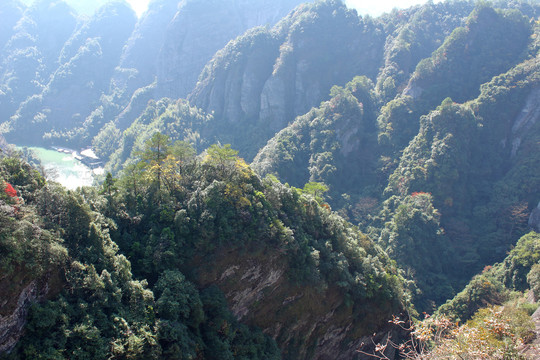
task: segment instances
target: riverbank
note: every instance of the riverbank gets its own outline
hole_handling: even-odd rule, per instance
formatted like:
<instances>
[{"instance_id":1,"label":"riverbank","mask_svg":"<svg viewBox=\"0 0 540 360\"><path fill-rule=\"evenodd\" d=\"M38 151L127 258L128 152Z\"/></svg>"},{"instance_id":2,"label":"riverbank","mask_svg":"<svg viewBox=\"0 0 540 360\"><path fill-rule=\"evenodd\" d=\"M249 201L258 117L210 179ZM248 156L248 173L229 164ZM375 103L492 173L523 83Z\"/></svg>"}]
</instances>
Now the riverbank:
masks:
<instances>
[{"instance_id":1,"label":"riverbank","mask_svg":"<svg viewBox=\"0 0 540 360\"><path fill-rule=\"evenodd\" d=\"M63 147L52 146L51 148L56 151L61 153L70 154L76 159L93 170L97 170L101 173L95 175L101 175L103 172L103 170L98 170L103 168L104 162L100 159L99 159L91 148L89 148L79 151L81 152L75 150Z\"/></svg>"},{"instance_id":2,"label":"riverbank","mask_svg":"<svg viewBox=\"0 0 540 360\"><path fill-rule=\"evenodd\" d=\"M37 147L25 147L29 150L38 158L42 165L45 173L45 177L49 180L58 182L69 189L74 189L84 186L89 186L94 185L95 177L103 174L102 162L95 155L84 150L80 152L75 150L63 147L53 147L49 148Z\"/></svg>"}]
</instances>

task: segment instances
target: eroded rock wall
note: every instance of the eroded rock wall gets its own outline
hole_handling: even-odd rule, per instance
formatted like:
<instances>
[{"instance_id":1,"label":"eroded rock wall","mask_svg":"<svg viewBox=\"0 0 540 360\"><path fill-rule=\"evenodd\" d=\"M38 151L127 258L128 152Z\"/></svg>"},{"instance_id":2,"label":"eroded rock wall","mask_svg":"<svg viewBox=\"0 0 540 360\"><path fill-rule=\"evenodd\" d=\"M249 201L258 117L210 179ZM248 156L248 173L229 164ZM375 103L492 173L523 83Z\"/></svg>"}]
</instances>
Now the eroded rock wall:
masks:
<instances>
[{"instance_id":1,"label":"eroded rock wall","mask_svg":"<svg viewBox=\"0 0 540 360\"><path fill-rule=\"evenodd\" d=\"M286 256L277 249L266 248L246 253L235 250L223 251L210 264L202 265L198 270L200 286L216 285L223 291L234 314L241 321L261 328L263 332L273 337L281 348L284 359L342 360L371 358L360 354L357 350L362 349L369 353L373 351L374 343L383 342L389 336L396 341L406 335L404 331L388 324L388 320L391 316L391 304L375 301L362 304L349 304L342 290L336 284L326 284L321 281L314 284L299 284L290 278ZM391 360L396 356L395 349L388 348L387 355Z\"/></svg>"}]
</instances>

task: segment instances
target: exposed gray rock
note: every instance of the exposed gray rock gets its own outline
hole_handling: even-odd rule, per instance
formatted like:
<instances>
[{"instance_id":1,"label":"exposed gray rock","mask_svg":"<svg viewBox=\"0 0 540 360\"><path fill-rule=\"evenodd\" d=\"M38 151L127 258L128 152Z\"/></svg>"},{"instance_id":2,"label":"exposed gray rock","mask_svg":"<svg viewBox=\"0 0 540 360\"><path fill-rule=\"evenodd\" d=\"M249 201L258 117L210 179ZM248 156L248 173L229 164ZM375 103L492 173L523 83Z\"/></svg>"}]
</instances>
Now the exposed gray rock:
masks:
<instances>
[{"instance_id":1,"label":"exposed gray rock","mask_svg":"<svg viewBox=\"0 0 540 360\"><path fill-rule=\"evenodd\" d=\"M521 353L527 356L527 358L538 360L539 359L540 343L540 308L538 308L531 317L531 320L535 323L535 328L534 332L535 336L534 340L524 345L521 350Z\"/></svg>"},{"instance_id":2,"label":"exposed gray rock","mask_svg":"<svg viewBox=\"0 0 540 360\"><path fill-rule=\"evenodd\" d=\"M538 88L533 89L527 98L526 103L524 107L521 112L516 119L512 127L512 134L516 134L518 132L526 131L532 127L540 117L540 87L536 87Z\"/></svg>"},{"instance_id":3,"label":"exposed gray rock","mask_svg":"<svg viewBox=\"0 0 540 360\"><path fill-rule=\"evenodd\" d=\"M529 216L528 226L538 232L540 232L540 201L538 205L533 211L532 210L530 217Z\"/></svg>"},{"instance_id":4,"label":"exposed gray rock","mask_svg":"<svg viewBox=\"0 0 540 360\"><path fill-rule=\"evenodd\" d=\"M173 98L186 97L196 85L199 75L206 64L218 50L222 48L231 40L253 27L261 25L273 25L302 1L298 0L282 0L269 2L265 0L201 0L197 1L181 1L178 10L168 27L163 46L159 54L157 74L158 82L158 97L169 97Z\"/></svg>"},{"instance_id":5,"label":"exposed gray rock","mask_svg":"<svg viewBox=\"0 0 540 360\"><path fill-rule=\"evenodd\" d=\"M527 98L525 105L513 124L511 132L513 137L512 142L511 156L514 157L519 149L521 144L521 137L529 131L536 123L540 117L540 87L533 89Z\"/></svg>"},{"instance_id":6,"label":"exposed gray rock","mask_svg":"<svg viewBox=\"0 0 540 360\"><path fill-rule=\"evenodd\" d=\"M277 78L272 77L266 81L260 96L260 101L261 105L260 112L260 119L268 124L271 129L278 130L283 124L287 116L287 97L283 95L287 93L286 88L287 87L285 83L286 79L275 77Z\"/></svg>"},{"instance_id":7,"label":"exposed gray rock","mask_svg":"<svg viewBox=\"0 0 540 360\"><path fill-rule=\"evenodd\" d=\"M157 61L158 55L164 43L168 26L177 12L179 0L156 0L149 3L148 9L138 21L133 32L127 42L120 59L120 64L113 78L113 86L122 89L127 88L127 93L131 94L138 88L149 85L154 82L157 71ZM133 71L126 71L129 69Z\"/></svg>"},{"instance_id":8,"label":"exposed gray rock","mask_svg":"<svg viewBox=\"0 0 540 360\"><path fill-rule=\"evenodd\" d=\"M405 96L409 96L415 99L419 98L422 94L423 93L423 89L412 80L411 80L403 91L402 95Z\"/></svg>"},{"instance_id":9,"label":"exposed gray rock","mask_svg":"<svg viewBox=\"0 0 540 360\"><path fill-rule=\"evenodd\" d=\"M272 29L249 32L230 43L213 58L202 73L199 82L189 98L194 105L214 114L216 128L227 130L227 124L237 124L243 121L244 126L234 127L236 134L228 134L227 141L231 141L236 148L258 148L296 117L305 113L327 98L333 85L343 85L357 75L363 74L374 80L381 62L384 44L384 29L369 21L358 17L354 11L349 10L342 4L331 2L321 2L313 5L300 6ZM242 156L249 160L256 154L243 151ZM249 129L257 129L257 134L248 134ZM246 138L250 139L249 146L241 142Z\"/></svg>"},{"instance_id":10,"label":"exposed gray rock","mask_svg":"<svg viewBox=\"0 0 540 360\"><path fill-rule=\"evenodd\" d=\"M27 285L19 295L15 309L10 315L6 316L0 315L0 353L10 351L18 341L22 335L22 330L26 321L26 317L30 304L36 300L38 295L37 282L33 281L28 285Z\"/></svg>"},{"instance_id":11,"label":"exposed gray rock","mask_svg":"<svg viewBox=\"0 0 540 360\"><path fill-rule=\"evenodd\" d=\"M57 293L57 289L51 290L50 285L53 277L49 274L40 279L29 280L24 277L19 279L21 274L17 274L8 278L9 277L0 278L0 285L3 289L0 291L4 300L0 305L0 354L11 351L23 334L30 306L37 301L41 301L53 292Z\"/></svg>"},{"instance_id":12,"label":"exposed gray rock","mask_svg":"<svg viewBox=\"0 0 540 360\"><path fill-rule=\"evenodd\" d=\"M257 254L233 251L225 251L217 255L214 262L199 269L199 285L205 287L211 284L219 286L224 293L234 315L241 321L258 327L276 340L283 352L283 358L288 359L335 360L372 359L357 352L361 348L370 354L373 350L374 343L385 342L389 335L393 340L398 341L406 335L402 329L385 322L376 327L376 334L372 337L373 330L366 330L363 320L378 311L388 311L383 304L376 304L370 308L371 315L365 316L352 312L352 307L344 305L344 294L337 286L318 284L303 285L292 282L287 275L288 266L286 256L277 249L268 248L263 251L259 249ZM395 358L395 349L389 347L385 353L390 360Z\"/></svg>"},{"instance_id":13,"label":"exposed gray rock","mask_svg":"<svg viewBox=\"0 0 540 360\"><path fill-rule=\"evenodd\" d=\"M514 138L512 142L511 156L514 157L516 154L521 144L521 138L517 137L518 138Z\"/></svg>"}]
</instances>

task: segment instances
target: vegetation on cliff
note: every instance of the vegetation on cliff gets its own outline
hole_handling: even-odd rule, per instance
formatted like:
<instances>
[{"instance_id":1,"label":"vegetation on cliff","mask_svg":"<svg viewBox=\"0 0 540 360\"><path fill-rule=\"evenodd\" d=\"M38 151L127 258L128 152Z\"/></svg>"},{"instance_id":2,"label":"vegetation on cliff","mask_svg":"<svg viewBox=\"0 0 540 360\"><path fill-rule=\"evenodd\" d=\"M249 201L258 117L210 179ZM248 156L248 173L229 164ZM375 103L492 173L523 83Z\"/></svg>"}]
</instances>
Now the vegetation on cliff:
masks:
<instances>
[{"instance_id":1,"label":"vegetation on cliff","mask_svg":"<svg viewBox=\"0 0 540 360\"><path fill-rule=\"evenodd\" d=\"M469 348L484 358L520 358L519 347L531 339L528 318L535 307L524 300L537 301L540 292L538 242L540 176L540 4L529 1L450 1L397 10L377 18L359 16L340 1L326 0L300 5L278 21L297 1L251 2L244 7L217 5L209 8L207 1L158 0L138 22L126 3L108 4L89 19L78 19L64 2L43 0L28 8L13 0L0 4L0 49L0 130L9 140L31 145L68 143L73 148L91 145L106 166L99 185L70 192L49 181L0 142L0 346L14 349L5 358L68 358L349 359L375 353L390 357L405 349L411 358L436 358L445 353L458 357ZM389 346L409 333L424 348ZM416 321L411 330L391 317L405 312ZM422 321L415 320L422 311L434 315Z\"/></svg>"},{"instance_id":2,"label":"vegetation on cliff","mask_svg":"<svg viewBox=\"0 0 540 360\"><path fill-rule=\"evenodd\" d=\"M268 257L283 256L287 281L291 288L306 285L323 294L329 291L337 292L338 311L346 310L355 325L355 336L364 336L384 326L385 318L404 308L402 281L395 265L372 241L330 211L312 196L269 179L260 179L229 146L213 145L199 158L187 143L178 141L172 144L167 136L155 132L137 155L139 160L128 167L117 180L108 174L101 188L87 188L72 192L45 182L37 172L15 157L4 157L2 177L20 191L23 205L3 203L11 211L3 215L3 220L15 228L7 228L5 269L24 266L30 271L38 265L41 272L31 273L38 278L44 271L61 270L63 274L63 289L58 297L31 307L24 337L8 358L55 358L114 357L175 358L179 356L214 358L280 358L279 351L272 339L239 323L226 308L235 301L226 298L216 286L197 287L199 277L205 275L197 259L218 259L222 251L249 253L265 247ZM285 351L293 359L305 340L302 334L289 332L295 339ZM40 224L42 228L32 228L40 237L20 239L16 235Z\"/></svg>"}]
</instances>

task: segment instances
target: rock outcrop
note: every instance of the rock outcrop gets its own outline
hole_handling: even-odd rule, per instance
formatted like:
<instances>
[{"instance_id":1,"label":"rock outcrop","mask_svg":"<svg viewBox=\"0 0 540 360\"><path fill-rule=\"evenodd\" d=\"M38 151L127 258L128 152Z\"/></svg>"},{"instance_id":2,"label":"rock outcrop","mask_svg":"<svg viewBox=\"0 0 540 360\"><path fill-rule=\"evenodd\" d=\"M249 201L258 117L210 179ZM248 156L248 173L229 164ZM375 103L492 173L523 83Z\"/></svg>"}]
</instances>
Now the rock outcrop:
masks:
<instances>
[{"instance_id":1,"label":"rock outcrop","mask_svg":"<svg viewBox=\"0 0 540 360\"><path fill-rule=\"evenodd\" d=\"M230 43L212 59L203 72L197 86L189 98L192 103L208 112L213 112L220 129L234 128L242 133L233 142L234 147L245 150L241 140L249 137L252 148L258 148L297 116L305 113L325 99L334 84L343 85L357 74L364 74L373 80L381 64L385 37L383 29L369 19L359 18L354 11L349 10L342 4L335 2L321 2L300 6L271 30L265 28L250 32ZM255 154L244 150L243 156L251 159ZM245 133L251 128L257 128L257 134Z\"/></svg>"},{"instance_id":2,"label":"rock outcrop","mask_svg":"<svg viewBox=\"0 0 540 360\"><path fill-rule=\"evenodd\" d=\"M533 89L527 98L525 105L513 124L511 132L512 138L511 142L512 146L511 152L511 156L514 157L519 149L522 136L528 132L536 123L540 118L540 87Z\"/></svg>"},{"instance_id":3,"label":"rock outcrop","mask_svg":"<svg viewBox=\"0 0 540 360\"><path fill-rule=\"evenodd\" d=\"M196 84L201 71L214 54L231 40L253 27L263 25L272 26L302 1L298 0L282 0L270 2L263 0L245 0L223 1L203 0L205 1L181 1L176 14L168 26L164 41L158 59L157 75L158 83L157 96L174 98L185 97L190 93Z\"/></svg>"},{"instance_id":4,"label":"rock outcrop","mask_svg":"<svg viewBox=\"0 0 540 360\"><path fill-rule=\"evenodd\" d=\"M0 278L0 353L9 352L17 343L23 334L23 330L27 317L29 308L34 302L39 301L57 294L62 287L58 273L50 273L40 279L34 279L29 275L20 270L11 275Z\"/></svg>"},{"instance_id":5,"label":"rock outcrop","mask_svg":"<svg viewBox=\"0 0 540 360\"><path fill-rule=\"evenodd\" d=\"M532 211L528 221L528 226L534 230L538 232L540 232L540 202L539 202L538 206Z\"/></svg>"},{"instance_id":6,"label":"rock outcrop","mask_svg":"<svg viewBox=\"0 0 540 360\"><path fill-rule=\"evenodd\" d=\"M174 99L185 98L194 88L205 65L217 51L224 47L228 42L254 26L272 26L302 1L298 0L284 0L269 2L260 0L254 1L237 0L232 1L196 0L198 1L160 0L152 2L137 24L125 46L118 65L112 78L110 95L103 100L96 111L87 118L84 125L84 130L93 136L97 133L87 128L102 128L105 121L98 118L114 119L114 125L124 131L141 113L149 99L157 99L165 97ZM140 97L142 88L146 96ZM105 116L100 115L105 112L109 113Z\"/></svg>"},{"instance_id":7,"label":"rock outcrop","mask_svg":"<svg viewBox=\"0 0 540 360\"><path fill-rule=\"evenodd\" d=\"M151 2L148 9L141 17L138 21L133 32L127 41L122 53L119 66L115 71L112 81L113 88L124 90L127 97L139 88L146 86L154 82L157 71L157 63L158 55L164 43L168 27L177 12L179 0L160 0Z\"/></svg>"},{"instance_id":8,"label":"rock outcrop","mask_svg":"<svg viewBox=\"0 0 540 360\"><path fill-rule=\"evenodd\" d=\"M284 359L342 360L351 359L365 359L356 350L361 349L369 353L373 352L374 342L384 342L389 335L396 342L407 334L399 328L389 325L387 319L391 318L391 305L385 301L379 302L375 301L363 304L348 304L344 292L335 284L299 284L289 278L287 256L274 248L266 248L251 252L234 250L224 251L216 255L214 262L204 264L197 270L200 286L216 285L223 291L234 314L241 321L261 328L263 332L273 337L281 348ZM394 359L395 349L389 349L386 354L390 359Z\"/></svg>"}]
</instances>

